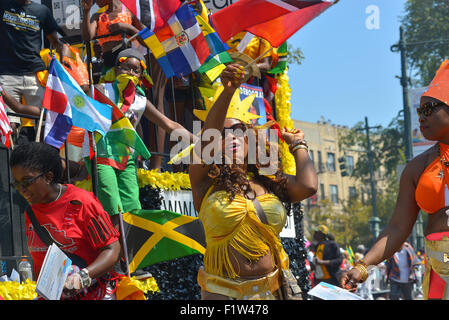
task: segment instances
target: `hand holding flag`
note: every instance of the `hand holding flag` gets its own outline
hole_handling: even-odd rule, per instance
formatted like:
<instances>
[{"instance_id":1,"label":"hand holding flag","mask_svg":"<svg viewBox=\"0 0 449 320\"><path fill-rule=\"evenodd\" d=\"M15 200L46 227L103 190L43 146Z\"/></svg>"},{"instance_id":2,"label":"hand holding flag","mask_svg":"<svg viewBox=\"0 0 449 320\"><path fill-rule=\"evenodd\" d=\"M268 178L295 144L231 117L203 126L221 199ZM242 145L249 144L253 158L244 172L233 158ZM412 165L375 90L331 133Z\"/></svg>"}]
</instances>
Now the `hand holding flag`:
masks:
<instances>
[{"instance_id":1,"label":"hand holding flag","mask_svg":"<svg viewBox=\"0 0 449 320\"><path fill-rule=\"evenodd\" d=\"M78 84L62 66L58 60L53 58L50 64L49 73L43 103L43 107L48 110L45 123L44 142L60 149L73 125L91 132L97 132L104 136L111 126L112 109L111 106L101 103L86 95Z\"/></svg>"}]
</instances>

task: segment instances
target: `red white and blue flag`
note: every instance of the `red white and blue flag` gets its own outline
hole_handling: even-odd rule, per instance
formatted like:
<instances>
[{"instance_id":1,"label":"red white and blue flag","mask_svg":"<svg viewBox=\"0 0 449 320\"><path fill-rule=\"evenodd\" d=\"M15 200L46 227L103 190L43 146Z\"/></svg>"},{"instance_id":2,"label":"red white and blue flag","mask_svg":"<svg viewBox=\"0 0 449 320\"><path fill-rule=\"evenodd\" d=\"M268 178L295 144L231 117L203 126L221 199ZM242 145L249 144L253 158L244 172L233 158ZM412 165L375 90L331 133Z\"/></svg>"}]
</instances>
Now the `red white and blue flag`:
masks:
<instances>
[{"instance_id":1,"label":"red white and blue flag","mask_svg":"<svg viewBox=\"0 0 449 320\"><path fill-rule=\"evenodd\" d=\"M9 138L12 131L9 120L7 116L6 108L2 95L3 90L1 86L0 87L0 135L1 141L8 149L10 145L10 140Z\"/></svg>"},{"instance_id":2,"label":"red white and blue flag","mask_svg":"<svg viewBox=\"0 0 449 320\"><path fill-rule=\"evenodd\" d=\"M148 28L153 31L158 29L163 26L166 22L174 13L179 8L181 4L181 0L120 0L128 9L131 12Z\"/></svg>"},{"instance_id":3,"label":"red white and blue flag","mask_svg":"<svg viewBox=\"0 0 449 320\"><path fill-rule=\"evenodd\" d=\"M53 58L50 63L49 74L42 106L47 109L46 115L44 137L44 142L60 149L73 125L91 132L97 132L104 136L111 126L112 109L109 105L101 103L86 95L77 83L63 67L57 59Z\"/></svg>"},{"instance_id":4,"label":"red white and blue flag","mask_svg":"<svg viewBox=\"0 0 449 320\"><path fill-rule=\"evenodd\" d=\"M210 54L210 50L200 26L196 18L196 14L192 8L188 5L182 5L168 20L165 25L154 32L147 28L140 31L139 35L149 48L161 66L164 73L167 78L174 76L182 77L196 71L206 60Z\"/></svg>"}]
</instances>

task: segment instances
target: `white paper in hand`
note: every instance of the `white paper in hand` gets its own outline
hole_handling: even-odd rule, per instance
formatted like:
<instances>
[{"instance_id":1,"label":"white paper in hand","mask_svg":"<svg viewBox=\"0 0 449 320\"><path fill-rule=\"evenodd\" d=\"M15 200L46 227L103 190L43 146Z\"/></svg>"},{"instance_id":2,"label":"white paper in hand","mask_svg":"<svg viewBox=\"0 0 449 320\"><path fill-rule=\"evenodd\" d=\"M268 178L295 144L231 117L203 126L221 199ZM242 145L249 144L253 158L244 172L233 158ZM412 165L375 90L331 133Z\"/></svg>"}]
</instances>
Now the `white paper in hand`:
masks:
<instances>
[{"instance_id":1,"label":"white paper in hand","mask_svg":"<svg viewBox=\"0 0 449 320\"><path fill-rule=\"evenodd\" d=\"M308 294L324 300L364 300L363 298L351 292L340 287L335 286L325 282L321 282L310 290Z\"/></svg>"},{"instance_id":2,"label":"white paper in hand","mask_svg":"<svg viewBox=\"0 0 449 320\"><path fill-rule=\"evenodd\" d=\"M58 248L56 244L52 244L49 248L46 254L36 285L36 293L48 300L59 300L72 262L61 249Z\"/></svg>"}]
</instances>

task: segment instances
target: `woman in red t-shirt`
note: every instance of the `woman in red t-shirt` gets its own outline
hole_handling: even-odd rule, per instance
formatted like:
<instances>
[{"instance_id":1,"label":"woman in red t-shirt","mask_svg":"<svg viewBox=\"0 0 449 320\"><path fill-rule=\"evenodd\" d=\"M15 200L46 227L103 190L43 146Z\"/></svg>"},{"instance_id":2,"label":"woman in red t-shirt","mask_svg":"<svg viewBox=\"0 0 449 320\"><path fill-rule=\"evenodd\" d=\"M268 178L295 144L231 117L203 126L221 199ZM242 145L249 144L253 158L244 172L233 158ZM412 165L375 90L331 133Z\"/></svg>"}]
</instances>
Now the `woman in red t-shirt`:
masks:
<instances>
[{"instance_id":1,"label":"woman in red t-shirt","mask_svg":"<svg viewBox=\"0 0 449 320\"><path fill-rule=\"evenodd\" d=\"M67 279L63 293L63 298L76 299L104 299L112 296L118 278L111 270L118 259L120 252L119 233L112 225L109 216L104 210L96 197L91 193L69 184L65 185L59 183L62 176L62 165L58 150L46 144L33 142L28 144L16 146L11 155L11 168L14 179L13 184L21 194L28 202L39 224L45 228L54 240L61 244L61 249L69 254L78 256L77 266L72 266L72 270ZM37 234L27 214L25 218L26 232L29 251L33 260L35 277L38 277L45 255L48 248Z\"/></svg>"}]
</instances>

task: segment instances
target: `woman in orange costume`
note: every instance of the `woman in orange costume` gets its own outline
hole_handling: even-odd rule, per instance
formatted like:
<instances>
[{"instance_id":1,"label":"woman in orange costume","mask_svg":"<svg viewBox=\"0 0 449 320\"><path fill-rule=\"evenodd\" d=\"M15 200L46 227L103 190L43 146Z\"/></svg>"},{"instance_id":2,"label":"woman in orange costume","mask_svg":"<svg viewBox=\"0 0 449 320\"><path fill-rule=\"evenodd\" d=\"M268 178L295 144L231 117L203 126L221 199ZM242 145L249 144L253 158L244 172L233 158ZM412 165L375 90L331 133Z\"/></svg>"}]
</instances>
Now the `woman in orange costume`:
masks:
<instances>
[{"instance_id":1,"label":"woman in orange costume","mask_svg":"<svg viewBox=\"0 0 449 320\"><path fill-rule=\"evenodd\" d=\"M426 269L423 284L424 299L449 299L449 287L447 283L449 279L449 169L449 60L444 60L427 90L422 96L418 110L420 129L424 137L429 140L436 141L435 145L416 157L407 164L401 176L399 193L395 209L391 218L385 229L381 232L375 243L362 260L352 269L341 276L340 283L343 288L355 290L358 282L366 280L368 266L376 265L389 258L400 248L410 234L415 223L420 209L428 214L428 222L424 232L426 247Z\"/></svg>"},{"instance_id":2,"label":"woman in orange costume","mask_svg":"<svg viewBox=\"0 0 449 320\"><path fill-rule=\"evenodd\" d=\"M143 27L138 19L118 0L97 0L96 3L101 8L108 6L107 10L103 12L94 14L90 18L90 10L94 2L93 0L83 0L82 3L84 11L82 31L84 40L89 41L97 36L101 36L120 31L125 33L127 36L131 36L137 33ZM97 40L102 48L104 64L108 69L114 67L119 50L112 52L113 48L122 43L122 38L121 34L100 38Z\"/></svg>"}]
</instances>

